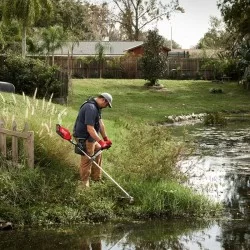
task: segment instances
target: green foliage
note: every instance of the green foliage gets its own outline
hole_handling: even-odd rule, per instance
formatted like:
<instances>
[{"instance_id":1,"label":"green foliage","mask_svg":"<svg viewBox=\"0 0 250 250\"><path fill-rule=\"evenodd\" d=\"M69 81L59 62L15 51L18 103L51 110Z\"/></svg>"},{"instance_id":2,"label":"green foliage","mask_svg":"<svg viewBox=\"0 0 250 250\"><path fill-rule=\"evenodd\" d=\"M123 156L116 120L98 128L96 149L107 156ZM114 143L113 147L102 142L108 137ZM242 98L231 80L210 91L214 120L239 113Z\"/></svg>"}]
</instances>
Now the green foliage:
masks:
<instances>
[{"instance_id":1,"label":"green foliage","mask_svg":"<svg viewBox=\"0 0 250 250\"><path fill-rule=\"evenodd\" d=\"M176 41L172 40L168 40L166 37L164 40L164 45L167 47L171 49L171 45L172 45L172 49L181 49L181 45L179 45Z\"/></svg>"},{"instance_id":2,"label":"green foliage","mask_svg":"<svg viewBox=\"0 0 250 250\"><path fill-rule=\"evenodd\" d=\"M2 17L4 22L8 24L9 22L10 24L13 19L17 19L21 26L22 32L22 56L25 57L26 55L26 36L27 28L31 26L35 23L35 21L39 19L41 12L43 8L46 9L46 13L51 13L52 9L52 5L51 0L35 0L37 1L29 0L25 1L11 0L5 0L4 2L3 0L2 11Z\"/></svg>"},{"instance_id":3,"label":"green foliage","mask_svg":"<svg viewBox=\"0 0 250 250\"><path fill-rule=\"evenodd\" d=\"M235 55L239 58L237 66L237 69L241 78L248 78L244 75L247 68L248 67L250 66L250 41L248 40L244 40L237 49ZM242 80L250 82L250 80L248 79L242 79Z\"/></svg>"},{"instance_id":4,"label":"green foliage","mask_svg":"<svg viewBox=\"0 0 250 250\"><path fill-rule=\"evenodd\" d=\"M184 149L184 145L180 142L173 139L168 128L164 126L148 126L143 124L133 125L125 123L123 125L127 129L126 140L120 148L121 152L119 153L120 157L113 159L113 164L119 168L119 173L122 173L123 178L124 178L130 182L136 182L137 180L146 181L153 181L178 179L182 178L181 174L175 167L178 160Z\"/></svg>"},{"instance_id":5,"label":"green foliage","mask_svg":"<svg viewBox=\"0 0 250 250\"><path fill-rule=\"evenodd\" d=\"M47 53L47 55L52 54L52 66L54 63L54 54L55 50L61 48L63 44L66 39L66 36L64 32L63 27L56 25L52 26L51 26L46 29L43 29L42 34L42 42L41 46Z\"/></svg>"},{"instance_id":6,"label":"green foliage","mask_svg":"<svg viewBox=\"0 0 250 250\"><path fill-rule=\"evenodd\" d=\"M220 58L205 58L203 59L203 63L201 67L203 70L207 69L211 69L213 70L213 74L214 80L221 80L222 76L224 76L224 75L232 77L232 79L233 79L237 80L238 78L236 67L236 60L231 59L223 56L218 57Z\"/></svg>"},{"instance_id":7,"label":"green foliage","mask_svg":"<svg viewBox=\"0 0 250 250\"><path fill-rule=\"evenodd\" d=\"M143 55L141 59L142 65L142 73L145 80L149 81L148 85L151 86L155 85L160 77L161 77L166 69L166 64L167 62L166 57L163 52L164 41L163 37L158 34L157 30L153 30L155 31L150 31L148 32L147 41L143 44L144 51Z\"/></svg>"},{"instance_id":8,"label":"green foliage","mask_svg":"<svg viewBox=\"0 0 250 250\"><path fill-rule=\"evenodd\" d=\"M1 54L11 52L20 54L21 50L20 42L21 40L21 35L20 24L15 20L13 20L10 24L6 25L5 23L1 22L0 25L0 40Z\"/></svg>"},{"instance_id":9,"label":"green foliage","mask_svg":"<svg viewBox=\"0 0 250 250\"><path fill-rule=\"evenodd\" d=\"M223 93L223 90L220 88L212 88L208 91L211 93L215 94L219 94Z\"/></svg>"},{"instance_id":10,"label":"green foliage","mask_svg":"<svg viewBox=\"0 0 250 250\"><path fill-rule=\"evenodd\" d=\"M5 60L3 66L0 70L0 78L2 81L6 81L14 84L17 93L21 93L23 92L28 95L32 95L37 88L37 97L49 97L53 92L56 98L60 93L60 89L61 83L54 77L58 69L56 67L52 67L39 60L28 58L22 58L19 56L8 56Z\"/></svg>"},{"instance_id":11,"label":"green foliage","mask_svg":"<svg viewBox=\"0 0 250 250\"><path fill-rule=\"evenodd\" d=\"M220 50L224 49L228 47L229 39L231 35L229 31L228 31L224 29L222 20L221 20L214 16L210 17L210 26L209 30L205 34L200 40L197 46L197 48L202 49L211 49Z\"/></svg>"},{"instance_id":12,"label":"green foliage","mask_svg":"<svg viewBox=\"0 0 250 250\"><path fill-rule=\"evenodd\" d=\"M7 22L11 21L12 19L16 19L21 23L23 27L26 27L32 25L40 16L42 9L45 8L48 13L51 12L52 7L51 2L50 0L41 0L35 1L29 0L25 1L11 0L4 0L3 3L3 20Z\"/></svg>"},{"instance_id":13,"label":"green foliage","mask_svg":"<svg viewBox=\"0 0 250 250\"><path fill-rule=\"evenodd\" d=\"M51 0L53 7L53 15L51 15L45 10L47 9L42 10L42 18L39 18L35 24L38 27L47 27L56 25L61 26L66 33L71 34L69 37L72 43L73 38L77 37L77 39L82 40L86 39L87 33L88 35L90 31L89 26L90 15L87 2L86 4L80 1L65 1Z\"/></svg>"},{"instance_id":14,"label":"green foliage","mask_svg":"<svg viewBox=\"0 0 250 250\"><path fill-rule=\"evenodd\" d=\"M105 44L103 44L100 42L98 43L97 43L95 48L96 52L96 59L98 63L99 73L99 77L102 78L103 64L105 60Z\"/></svg>"},{"instance_id":15,"label":"green foliage","mask_svg":"<svg viewBox=\"0 0 250 250\"><path fill-rule=\"evenodd\" d=\"M233 33L236 33L238 38L240 39L244 37L245 36L249 36L250 15L249 14L250 9L249 0L240 0L236 1L232 0L221 0L218 2L218 6L221 12L221 14L230 31L233 31Z\"/></svg>"},{"instance_id":16,"label":"green foliage","mask_svg":"<svg viewBox=\"0 0 250 250\"><path fill-rule=\"evenodd\" d=\"M227 121L225 117L222 113L218 112L213 112L215 113L208 113L204 118L204 124L207 125L220 125L225 126L227 123Z\"/></svg>"},{"instance_id":17,"label":"green foliage","mask_svg":"<svg viewBox=\"0 0 250 250\"><path fill-rule=\"evenodd\" d=\"M131 187L132 189L137 195L136 209L133 209L132 214L137 218L146 217L150 218L155 217L161 217L159 218L168 217L186 217L195 216L200 217L205 215L208 216L212 214L214 215L220 211L220 207L214 204L210 201L200 195L195 194L192 190L181 185L175 182L170 181L166 182L162 181L158 182L145 182L139 181Z\"/></svg>"}]
</instances>

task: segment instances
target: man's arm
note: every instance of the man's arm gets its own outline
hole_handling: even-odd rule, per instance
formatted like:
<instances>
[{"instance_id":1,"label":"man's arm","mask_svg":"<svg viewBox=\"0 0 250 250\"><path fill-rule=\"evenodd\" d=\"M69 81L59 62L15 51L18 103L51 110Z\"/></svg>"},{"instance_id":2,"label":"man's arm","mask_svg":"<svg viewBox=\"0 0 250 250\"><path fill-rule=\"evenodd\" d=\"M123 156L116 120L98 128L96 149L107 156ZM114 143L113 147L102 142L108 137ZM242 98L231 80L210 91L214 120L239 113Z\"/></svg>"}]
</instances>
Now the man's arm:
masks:
<instances>
[{"instance_id":1,"label":"man's arm","mask_svg":"<svg viewBox=\"0 0 250 250\"><path fill-rule=\"evenodd\" d=\"M104 123L103 122L101 118L99 122L100 124L100 134L102 135L102 139L103 138L107 137Z\"/></svg>"},{"instance_id":2,"label":"man's arm","mask_svg":"<svg viewBox=\"0 0 250 250\"><path fill-rule=\"evenodd\" d=\"M95 141L99 142L101 139L97 133L94 127L95 126L89 125L87 125L87 130L90 135Z\"/></svg>"},{"instance_id":3,"label":"man's arm","mask_svg":"<svg viewBox=\"0 0 250 250\"><path fill-rule=\"evenodd\" d=\"M89 125L87 125L87 130L90 135L93 139L99 143L100 147L100 149L108 149L111 145L113 143L108 143L105 141L100 139L99 135L98 135L93 126Z\"/></svg>"}]
</instances>

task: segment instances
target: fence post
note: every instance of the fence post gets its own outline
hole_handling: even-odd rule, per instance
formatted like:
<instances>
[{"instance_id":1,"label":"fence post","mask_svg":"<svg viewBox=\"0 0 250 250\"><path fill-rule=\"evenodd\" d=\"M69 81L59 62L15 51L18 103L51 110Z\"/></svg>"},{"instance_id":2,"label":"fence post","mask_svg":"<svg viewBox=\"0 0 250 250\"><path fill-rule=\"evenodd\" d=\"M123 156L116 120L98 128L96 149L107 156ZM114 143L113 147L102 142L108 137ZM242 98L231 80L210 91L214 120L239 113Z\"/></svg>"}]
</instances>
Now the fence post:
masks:
<instances>
[{"instance_id":1,"label":"fence post","mask_svg":"<svg viewBox=\"0 0 250 250\"><path fill-rule=\"evenodd\" d=\"M6 157L7 153L6 140L6 134L2 133L0 133L0 150L3 156ZM5 123L4 120L0 120L0 128L4 128Z\"/></svg>"},{"instance_id":2,"label":"fence post","mask_svg":"<svg viewBox=\"0 0 250 250\"><path fill-rule=\"evenodd\" d=\"M13 135L12 138L12 159L13 163L17 163L18 161L18 139L17 137ZM15 131L16 131L17 125L15 121L13 121L12 126L12 130Z\"/></svg>"},{"instance_id":3,"label":"fence post","mask_svg":"<svg viewBox=\"0 0 250 250\"><path fill-rule=\"evenodd\" d=\"M24 147L25 153L27 157L27 164L30 168L34 168L34 132L32 131L28 131L28 125L26 122L24 128L23 132L26 132L28 135L27 139L24 140Z\"/></svg>"}]
</instances>

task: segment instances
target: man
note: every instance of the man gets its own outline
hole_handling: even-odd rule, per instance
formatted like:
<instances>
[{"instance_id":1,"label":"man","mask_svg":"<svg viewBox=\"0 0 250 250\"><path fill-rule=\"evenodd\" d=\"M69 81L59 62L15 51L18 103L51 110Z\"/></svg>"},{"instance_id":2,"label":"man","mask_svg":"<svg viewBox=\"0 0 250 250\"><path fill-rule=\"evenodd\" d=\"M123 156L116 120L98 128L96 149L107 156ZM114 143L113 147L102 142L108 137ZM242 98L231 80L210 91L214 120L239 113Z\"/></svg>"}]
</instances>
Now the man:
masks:
<instances>
[{"instance_id":1,"label":"man","mask_svg":"<svg viewBox=\"0 0 250 250\"><path fill-rule=\"evenodd\" d=\"M101 113L101 109L108 107L112 108L112 96L108 93L103 93L98 96L90 99L83 103L79 111L74 127L74 136L77 142L88 155L91 156L97 151L101 149L106 149L111 147L112 143L108 138L105 130L105 126L102 120ZM89 187L89 180L90 178L95 181L99 181L101 178L101 170L94 164L81 152L76 148L76 153L81 154L80 175L84 187ZM102 159L102 153L96 157L95 162L101 167ZM102 140L100 136L102 136Z\"/></svg>"}]
</instances>

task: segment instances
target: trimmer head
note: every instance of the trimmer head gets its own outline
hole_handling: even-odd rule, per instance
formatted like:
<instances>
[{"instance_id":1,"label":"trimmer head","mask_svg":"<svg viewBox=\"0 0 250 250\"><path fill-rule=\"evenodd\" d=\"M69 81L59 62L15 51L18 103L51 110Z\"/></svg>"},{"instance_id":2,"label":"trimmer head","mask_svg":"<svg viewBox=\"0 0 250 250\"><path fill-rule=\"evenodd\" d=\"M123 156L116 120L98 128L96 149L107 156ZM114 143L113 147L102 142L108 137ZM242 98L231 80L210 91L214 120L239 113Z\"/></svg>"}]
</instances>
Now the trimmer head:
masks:
<instances>
[{"instance_id":1,"label":"trimmer head","mask_svg":"<svg viewBox=\"0 0 250 250\"><path fill-rule=\"evenodd\" d=\"M131 205L134 204L134 197L130 196L129 197L127 196L125 197L119 197L118 200L120 203L125 203L123 204L127 203Z\"/></svg>"}]
</instances>

